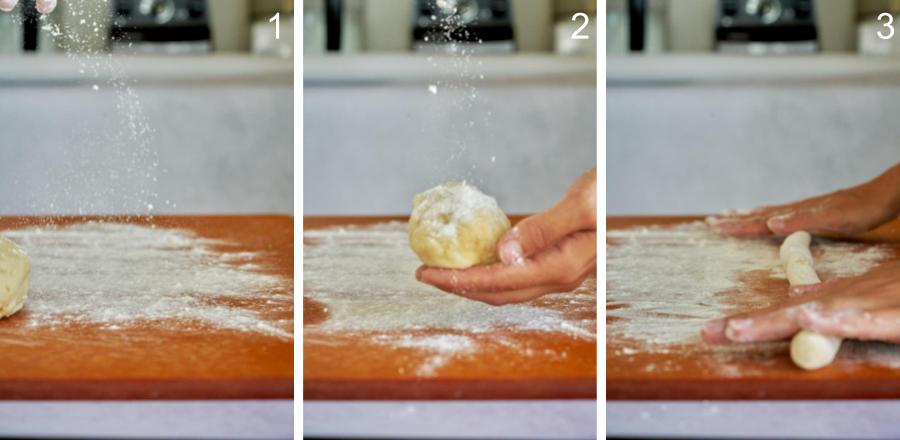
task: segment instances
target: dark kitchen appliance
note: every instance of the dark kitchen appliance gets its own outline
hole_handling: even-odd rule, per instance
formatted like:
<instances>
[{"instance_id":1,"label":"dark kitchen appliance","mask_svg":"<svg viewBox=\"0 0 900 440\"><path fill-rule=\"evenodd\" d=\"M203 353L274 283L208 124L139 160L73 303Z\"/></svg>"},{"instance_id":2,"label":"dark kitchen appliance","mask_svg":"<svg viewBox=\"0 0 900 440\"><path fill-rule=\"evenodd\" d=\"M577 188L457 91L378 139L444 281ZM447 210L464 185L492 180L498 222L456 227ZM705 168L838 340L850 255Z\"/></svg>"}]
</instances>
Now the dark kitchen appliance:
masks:
<instances>
[{"instance_id":1,"label":"dark kitchen appliance","mask_svg":"<svg viewBox=\"0 0 900 440\"><path fill-rule=\"evenodd\" d=\"M450 44L464 44L474 52L511 52L515 50L511 5L511 0L417 0L416 7L413 16L413 49L417 51L445 51Z\"/></svg>"},{"instance_id":2,"label":"dark kitchen appliance","mask_svg":"<svg viewBox=\"0 0 900 440\"><path fill-rule=\"evenodd\" d=\"M207 0L113 0L112 5L113 18L110 30L113 51L163 53L187 53L208 52L212 49Z\"/></svg>"},{"instance_id":3,"label":"dark kitchen appliance","mask_svg":"<svg viewBox=\"0 0 900 440\"><path fill-rule=\"evenodd\" d=\"M734 53L767 54L811 53L819 50L817 30L815 20L814 4L812 0L720 0L718 6L716 33L716 47L719 52Z\"/></svg>"}]
</instances>

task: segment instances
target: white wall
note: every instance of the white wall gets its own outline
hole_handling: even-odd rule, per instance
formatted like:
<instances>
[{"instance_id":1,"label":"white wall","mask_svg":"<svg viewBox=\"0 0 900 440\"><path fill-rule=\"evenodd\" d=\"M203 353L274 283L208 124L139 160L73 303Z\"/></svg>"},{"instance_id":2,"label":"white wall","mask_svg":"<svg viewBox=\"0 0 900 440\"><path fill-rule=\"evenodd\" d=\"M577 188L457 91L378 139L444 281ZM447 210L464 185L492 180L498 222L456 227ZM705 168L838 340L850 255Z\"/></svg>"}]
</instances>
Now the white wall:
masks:
<instances>
[{"instance_id":1,"label":"white wall","mask_svg":"<svg viewBox=\"0 0 900 440\"><path fill-rule=\"evenodd\" d=\"M555 203L579 174L596 166L596 88L591 84L527 83L480 86L478 103L474 108L456 107L451 103L465 99L458 92L440 89L437 95L429 95L426 84L306 85L304 94L304 213L308 215L353 214L357 215L408 214L413 195L449 179L467 179L497 199L503 209L511 213L531 213L545 209Z\"/></svg>"},{"instance_id":2,"label":"white wall","mask_svg":"<svg viewBox=\"0 0 900 440\"><path fill-rule=\"evenodd\" d=\"M666 80L665 75L633 82L613 80L607 90L607 208L611 215L642 214L652 215L713 213L728 208L746 208L795 200L835 190L867 180L900 161L900 125L896 121L900 108L900 76L851 76L844 71L842 78L792 79L767 80L748 78L737 80ZM822 72L823 65L809 58L810 71ZM848 63L865 63L866 59L848 59ZM746 62L768 63L766 58ZM664 62L678 63L676 57Z\"/></svg>"},{"instance_id":3,"label":"white wall","mask_svg":"<svg viewBox=\"0 0 900 440\"><path fill-rule=\"evenodd\" d=\"M154 213L293 213L293 164L292 87L288 84L155 84L137 86L138 98L151 132L131 141L127 115L119 107L117 91L105 85L96 92L87 84L0 84L0 122L0 215L145 213L146 202L154 202Z\"/></svg>"}]
</instances>

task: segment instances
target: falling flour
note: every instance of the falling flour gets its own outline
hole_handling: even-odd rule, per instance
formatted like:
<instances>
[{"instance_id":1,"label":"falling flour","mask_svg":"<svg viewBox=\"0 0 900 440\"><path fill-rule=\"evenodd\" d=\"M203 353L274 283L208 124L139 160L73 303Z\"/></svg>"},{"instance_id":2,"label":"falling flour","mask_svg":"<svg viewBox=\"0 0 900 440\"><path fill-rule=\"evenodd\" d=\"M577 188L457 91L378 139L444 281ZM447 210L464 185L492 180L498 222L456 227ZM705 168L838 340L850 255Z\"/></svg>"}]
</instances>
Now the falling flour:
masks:
<instances>
[{"instance_id":1,"label":"falling flour","mask_svg":"<svg viewBox=\"0 0 900 440\"><path fill-rule=\"evenodd\" d=\"M62 326L70 324L99 324L101 328L112 330L149 321L176 320L182 325L198 325L249 332L255 332L282 338L292 338L292 320L267 320L257 311L222 304L230 299L266 301L266 310L290 310L292 303L288 280L261 272L257 263L260 255L253 252L229 252L218 250L230 246L228 242L200 237L190 231L128 224L88 222L66 226L33 227L6 231L2 234L18 244L28 253L32 265L31 286L24 310L30 326Z\"/></svg>"},{"instance_id":2,"label":"falling flour","mask_svg":"<svg viewBox=\"0 0 900 440\"><path fill-rule=\"evenodd\" d=\"M612 318L607 325L608 339L623 342L636 342L641 352L667 353L675 345L700 344L699 333L706 321L737 312L734 298L739 298L742 311L770 305L771 298L753 294L751 286L746 285L744 277L755 271L769 278L784 279L785 275L778 256L779 240L774 238L754 239L727 238L710 232L703 222L696 222L670 226L641 227L607 232L607 316ZM812 244L816 270L826 279L861 274L874 267L889 255L889 249L884 246L817 240ZM716 347L720 355L726 355L740 347ZM623 349L621 354L636 354L633 347Z\"/></svg>"},{"instance_id":3,"label":"falling flour","mask_svg":"<svg viewBox=\"0 0 900 440\"><path fill-rule=\"evenodd\" d=\"M474 336L488 333L499 328L559 333L575 338L596 339L596 318L593 312L590 319L569 319L561 311L525 304L518 304L496 307L443 292L417 281L414 276L416 268L421 264L409 248L405 223L393 222L369 226L332 228L304 231L304 295L324 306L328 316L322 323L304 326L305 336L313 333L372 334L374 342L395 347L415 348L430 356L423 365L416 367L417 375L430 376L453 357L478 351L478 344ZM574 292L556 294L557 299L568 301L567 313L593 311L596 306L596 282L592 278ZM321 338L306 337L306 343L317 343ZM429 330L429 335L417 335L418 330Z\"/></svg>"}]
</instances>

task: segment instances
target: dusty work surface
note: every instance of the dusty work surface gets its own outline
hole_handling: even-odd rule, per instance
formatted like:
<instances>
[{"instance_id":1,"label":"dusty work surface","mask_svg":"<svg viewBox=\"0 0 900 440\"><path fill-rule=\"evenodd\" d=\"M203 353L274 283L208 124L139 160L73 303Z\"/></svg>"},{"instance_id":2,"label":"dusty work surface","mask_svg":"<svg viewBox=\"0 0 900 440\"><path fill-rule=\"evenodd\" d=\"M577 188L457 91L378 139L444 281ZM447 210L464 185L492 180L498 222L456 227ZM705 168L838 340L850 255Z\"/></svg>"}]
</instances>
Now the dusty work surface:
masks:
<instances>
[{"instance_id":1,"label":"dusty work surface","mask_svg":"<svg viewBox=\"0 0 900 440\"><path fill-rule=\"evenodd\" d=\"M32 264L31 287L23 310L0 322L0 399L162 399L291 398L293 390L293 220L286 216L157 216L151 219L134 217L80 218L7 217L0 219L0 234L19 244L28 253Z\"/></svg>"},{"instance_id":2,"label":"dusty work surface","mask_svg":"<svg viewBox=\"0 0 900 440\"><path fill-rule=\"evenodd\" d=\"M705 321L734 313L765 307L787 299L789 286L778 258L779 238L743 239L724 238L709 231L699 217L620 217L607 219L607 396L611 399L743 399L900 398L900 345L846 340L834 364L817 371L802 371L789 360L789 342L712 346L700 341L699 333ZM859 274L887 261L900 258L900 223L894 222L871 233L842 240L815 239L811 248L817 272L824 279Z\"/></svg>"},{"instance_id":3,"label":"dusty work surface","mask_svg":"<svg viewBox=\"0 0 900 440\"><path fill-rule=\"evenodd\" d=\"M416 281L413 273L420 264L408 245L405 218L305 218L304 243L304 399L421 399L594 398L596 394L596 281L592 277L574 292L549 295L529 303L496 307L448 294Z\"/></svg>"}]
</instances>

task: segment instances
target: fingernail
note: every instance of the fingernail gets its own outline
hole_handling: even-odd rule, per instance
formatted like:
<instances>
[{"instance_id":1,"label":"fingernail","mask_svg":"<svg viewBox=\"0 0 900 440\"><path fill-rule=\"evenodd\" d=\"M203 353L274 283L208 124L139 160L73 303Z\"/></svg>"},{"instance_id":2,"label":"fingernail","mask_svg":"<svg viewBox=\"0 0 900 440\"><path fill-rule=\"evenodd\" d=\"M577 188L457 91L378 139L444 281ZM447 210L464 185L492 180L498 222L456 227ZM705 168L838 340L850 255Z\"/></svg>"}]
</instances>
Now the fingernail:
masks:
<instances>
[{"instance_id":1,"label":"fingernail","mask_svg":"<svg viewBox=\"0 0 900 440\"><path fill-rule=\"evenodd\" d=\"M421 267L417 269L415 273L415 278L419 281L421 281L422 278L421 275L423 269Z\"/></svg>"},{"instance_id":2,"label":"fingernail","mask_svg":"<svg viewBox=\"0 0 900 440\"><path fill-rule=\"evenodd\" d=\"M57 0L38 0L36 5L39 12L43 14L50 14L55 8L57 4Z\"/></svg>"},{"instance_id":3,"label":"fingernail","mask_svg":"<svg viewBox=\"0 0 900 440\"><path fill-rule=\"evenodd\" d=\"M753 323L751 319L733 319L728 321L725 331L726 338L735 342L740 342L746 339L746 336L742 335L742 331L750 327Z\"/></svg>"},{"instance_id":4,"label":"fingernail","mask_svg":"<svg viewBox=\"0 0 900 440\"><path fill-rule=\"evenodd\" d=\"M523 250L520 244L517 240L509 240L501 245L500 256L502 262L508 265L522 265L524 262Z\"/></svg>"},{"instance_id":5,"label":"fingernail","mask_svg":"<svg viewBox=\"0 0 900 440\"><path fill-rule=\"evenodd\" d=\"M769 218L766 222L766 226L771 230L783 230L786 226L786 222L789 218L793 216L793 213L789 213Z\"/></svg>"},{"instance_id":6,"label":"fingernail","mask_svg":"<svg viewBox=\"0 0 900 440\"><path fill-rule=\"evenodd\" d=\"M15 8L16 4L17 4L18 0L0 0L0 11L8 12Z\"/></svg>"},{"instance_id":7,"label":"fingernail","mask_svg":"<svg viewBox=\"0 0 900 440\"><path fill-rule=\"evenodd\" d=\"M702 329L702 333L709 336L713 336L721 334L723 332L725 325L725 319L715 319L707 322Z\"/></svg>"}]
</instances>

